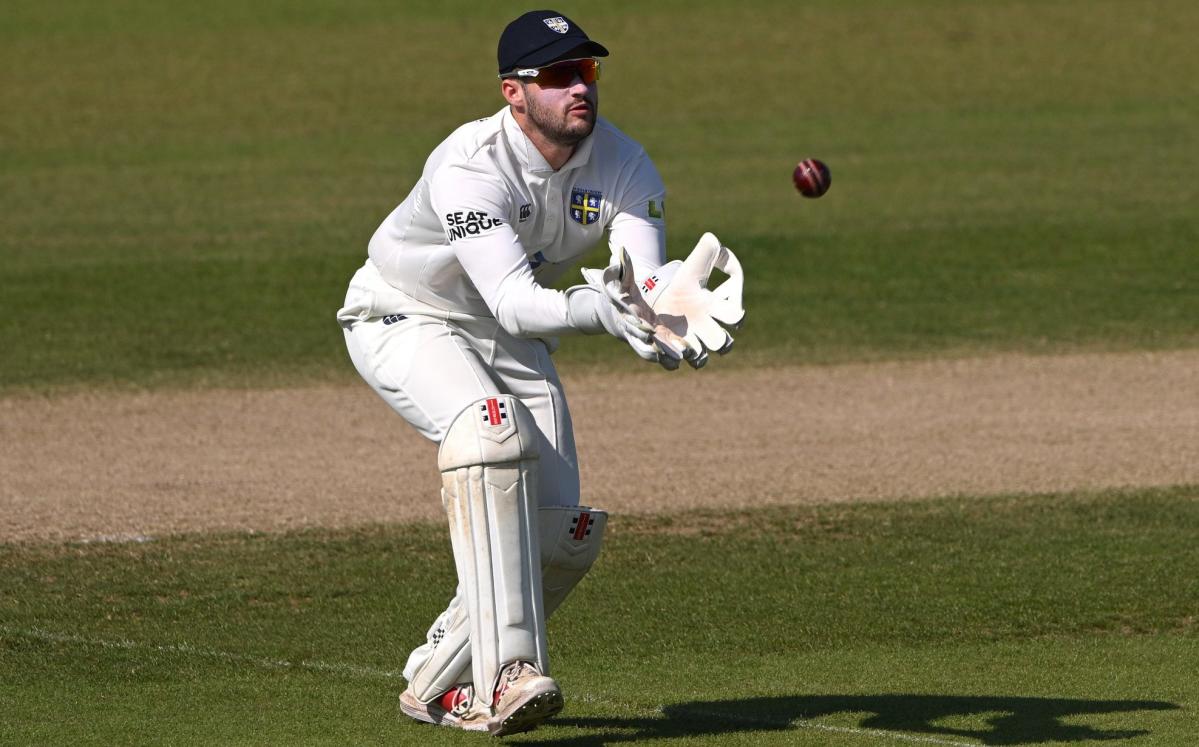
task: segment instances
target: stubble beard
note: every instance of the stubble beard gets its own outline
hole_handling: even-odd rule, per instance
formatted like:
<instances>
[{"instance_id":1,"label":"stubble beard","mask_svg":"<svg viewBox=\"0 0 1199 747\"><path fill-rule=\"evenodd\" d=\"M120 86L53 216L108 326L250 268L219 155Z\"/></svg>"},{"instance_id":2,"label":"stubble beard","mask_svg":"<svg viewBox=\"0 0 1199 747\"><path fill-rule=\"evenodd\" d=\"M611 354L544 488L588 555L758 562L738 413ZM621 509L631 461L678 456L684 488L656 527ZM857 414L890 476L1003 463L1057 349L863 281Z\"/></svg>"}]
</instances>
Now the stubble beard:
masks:
<instances>
[{"instance_id":1,"label":"stubble beard","mask_svg":"<svg viewBox=\"0 0 1199 747\"><path fill-rule=\"evenodd\" d=\"M550 142L563 146L574 146L590 135L594 128L599 103L590 99L591 109L587 117L579 118L570 114L569 109L577 104L578 100L572 101L564 110L556 111L543 105L535 98L531 96L526 98L528 118Z\"/></svg>"}]
</instances>

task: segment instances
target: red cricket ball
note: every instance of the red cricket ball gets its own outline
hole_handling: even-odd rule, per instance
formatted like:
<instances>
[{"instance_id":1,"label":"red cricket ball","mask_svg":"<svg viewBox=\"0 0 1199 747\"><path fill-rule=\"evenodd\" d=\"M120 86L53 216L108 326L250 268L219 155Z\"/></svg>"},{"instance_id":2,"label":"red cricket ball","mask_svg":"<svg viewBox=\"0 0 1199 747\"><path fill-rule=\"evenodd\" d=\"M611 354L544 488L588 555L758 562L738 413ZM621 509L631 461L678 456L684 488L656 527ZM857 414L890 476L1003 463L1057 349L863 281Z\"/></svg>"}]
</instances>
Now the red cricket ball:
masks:
<instances>
[{"instance_id":1,"label":"red cricket ball","mask_svg":"<svg viewBox=\"0 0 1199 747\"><path fill-rule=\"evenodd\" d=\"M793 173L793 180L796 188L805 198L819 198L827 192L831 184L831 174L826 164L818 159L810 158L798 162Z\"/></svg>"}]
</instances>

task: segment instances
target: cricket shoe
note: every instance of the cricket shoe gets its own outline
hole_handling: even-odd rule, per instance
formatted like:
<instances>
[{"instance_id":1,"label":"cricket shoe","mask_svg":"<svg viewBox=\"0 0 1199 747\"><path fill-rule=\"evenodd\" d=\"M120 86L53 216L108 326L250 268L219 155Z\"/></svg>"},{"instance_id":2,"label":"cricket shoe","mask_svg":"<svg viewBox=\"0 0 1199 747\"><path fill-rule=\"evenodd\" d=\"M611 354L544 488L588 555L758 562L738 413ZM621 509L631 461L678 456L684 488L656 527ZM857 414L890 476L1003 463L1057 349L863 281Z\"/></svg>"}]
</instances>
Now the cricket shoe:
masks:
<instances>
[{"instance_id":1,"label":"cricket shoe","mask_svg":"<svg viewBox=\"0 0 1199 747\"><path fill-rule=\"evenodd\" d=\"M565 701L557 684L552 678L542 675L536 665L519 660L506 666L501 671L499 682L493 696L493 714L488 723L488 729L493 736L504 736L534 729L544 721L562 710Z\"/></svg>"},{"instance_id":2,"label":"cricket shoe","mask_svg":"<svg viewBox=\"0 0 1199 747\"><path fill-rule=\"evenodd\" d=\"M470 731L488 731L488 710L473 709L475 701L473 684L455 686L429 703L421 703L408 687L400 696L400 708L403 713L418 721Z\"/></svg>"}]
</instances>

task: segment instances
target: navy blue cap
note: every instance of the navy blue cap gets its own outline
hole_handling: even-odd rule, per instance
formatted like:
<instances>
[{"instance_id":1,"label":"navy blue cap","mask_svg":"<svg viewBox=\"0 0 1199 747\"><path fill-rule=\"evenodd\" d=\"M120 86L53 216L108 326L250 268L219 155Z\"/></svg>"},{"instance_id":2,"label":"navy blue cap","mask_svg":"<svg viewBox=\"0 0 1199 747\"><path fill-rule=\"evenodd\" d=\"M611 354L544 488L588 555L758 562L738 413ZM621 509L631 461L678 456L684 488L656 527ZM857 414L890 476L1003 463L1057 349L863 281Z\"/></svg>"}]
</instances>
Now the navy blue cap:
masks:
<instances>
[{"instance_id":1,"label":"navy blue cap","mask_svg":"<svg viewBox=\"0 0 1199 747\"><path fill-rule=\"evenodd\" d=\"M561 13L551 10L537 10L523 14L508 25L500 36L497 56L500 76L517 69L541 67L561 59L590 56L604 57L609 54L606 48L590 39L580 27Z\"/></svg>"}]
</instances>

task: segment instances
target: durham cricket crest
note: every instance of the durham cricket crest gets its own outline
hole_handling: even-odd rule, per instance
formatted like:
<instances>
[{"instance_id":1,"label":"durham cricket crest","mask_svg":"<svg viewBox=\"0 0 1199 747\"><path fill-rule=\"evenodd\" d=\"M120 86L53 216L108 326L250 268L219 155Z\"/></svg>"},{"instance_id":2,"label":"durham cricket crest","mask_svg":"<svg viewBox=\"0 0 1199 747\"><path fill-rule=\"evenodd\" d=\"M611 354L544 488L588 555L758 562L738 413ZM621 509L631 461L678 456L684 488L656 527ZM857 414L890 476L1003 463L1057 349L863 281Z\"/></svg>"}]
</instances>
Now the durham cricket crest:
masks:
<instances>
[{"instance_id":1,"label":"durham cricket crest","mask_svg":"<svg viewBox=\"0 0 1199 747\"><path fill-rule=\"evenodd\" d=\"M578 188L574 188L571 193L570 208L570 215L572 219L583 225L591 225L599 219L602 196L601 192Z\"/></svg>"},{"instance_id":2,"label":"durham cricket crest","mask_svg":"<svg viewBox=\"0 0 1199 747\"><path fill-rule=\"evenodd\" d=\"M566 34L570 28L567 21L561 16L542 19L545 25L558 34Z\"/></svg>"}]
</instances>

